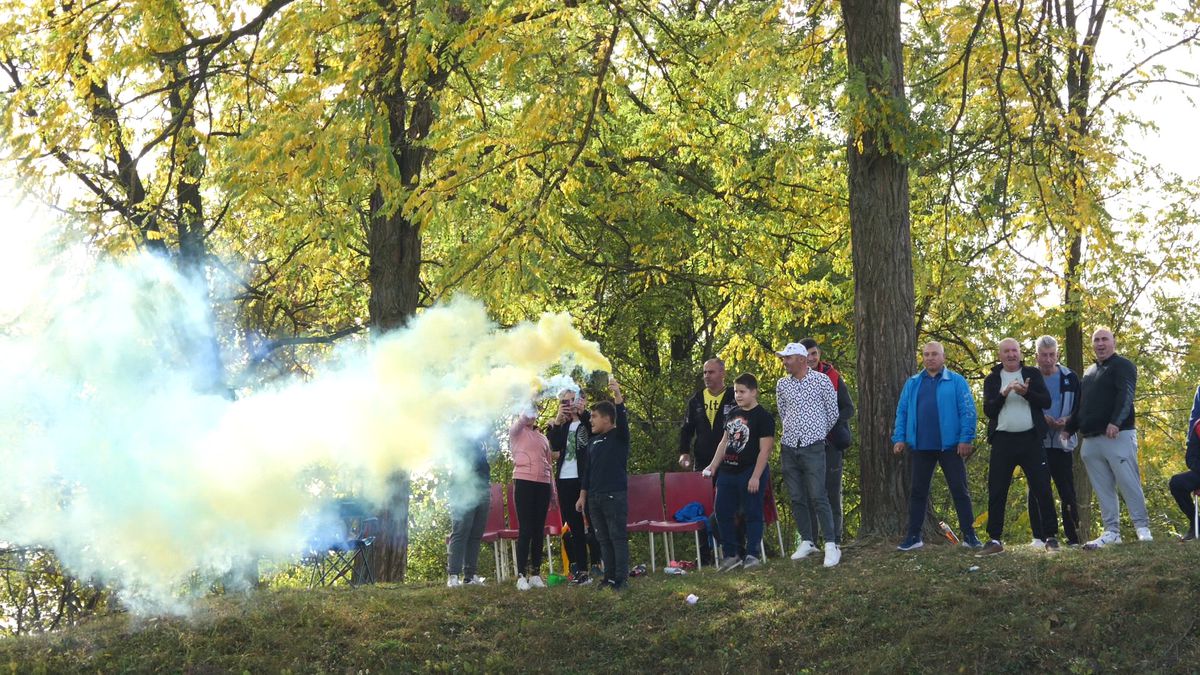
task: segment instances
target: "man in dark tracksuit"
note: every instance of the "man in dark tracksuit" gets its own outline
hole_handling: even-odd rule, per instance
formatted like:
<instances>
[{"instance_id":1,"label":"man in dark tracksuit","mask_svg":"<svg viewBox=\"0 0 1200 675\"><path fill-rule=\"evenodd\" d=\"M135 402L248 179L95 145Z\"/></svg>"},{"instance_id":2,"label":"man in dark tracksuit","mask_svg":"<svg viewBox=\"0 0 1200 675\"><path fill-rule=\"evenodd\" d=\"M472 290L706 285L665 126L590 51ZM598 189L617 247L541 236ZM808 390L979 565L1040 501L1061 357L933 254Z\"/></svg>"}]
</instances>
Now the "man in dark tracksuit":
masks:
<instances>
[{"instance_id":1,"label":"man in dark tracksuit","mask_svg":"<svg viewBox=\"0 0 1200 675\"><path fill-rule=\"evenodd\" d=\"M1188 518L1189 526L1187 532L1181 537L1181 541L1189 541L1195 539L1195 511L1191 496L1194 491L1200 488L1200 387L1198 387L1196 393L1188 425L1185 463L1188 470L1172 477L1169 483L1170 492L1183 512Z\"/></svg>"},{"instance_id":2,"label":"man in dark tracksuit","mask_svg":"<svg viewBox=\"0 0 1200 675\"><path fill-rule=\"evenodd\" d=\"M703 385L687 402L684 421L681 427L678 452L680 467L691 470L700 470L709 465L724 433L725 416L737 407L733 394L733 386L726 386L724 362L720 359L714 358L704 362L702 373ZM703 537L700 554L707 565L713 562L712 548L709 537ZM743 539L742 532L744 525L739 517L739 542ZM669 519L674 514L666 514Z\"/></svg>"},{"instance_id":3,"label":"man in dark tracksuit","mask_svg":"<svg viewBox=\"0 0 1200 675\"><path fill-rule=\"evenodd\" d=\"M1047 550L1057 550L1057 520L1042 440L1048 431L1043 411L1052 401L1039 368L1024 366L1019 344L1014 338L1004 338L998 345L999 361L983 382L983 409L989 419L987 433L991 447L987 480L989 494L987 528L990 540L980 553L988 555L1004 551L1002 538L1006 505L1014 470L1020 465L1038 507L1031 525L1034 539L1043 541Z\"/></svg>"}]
</instances>

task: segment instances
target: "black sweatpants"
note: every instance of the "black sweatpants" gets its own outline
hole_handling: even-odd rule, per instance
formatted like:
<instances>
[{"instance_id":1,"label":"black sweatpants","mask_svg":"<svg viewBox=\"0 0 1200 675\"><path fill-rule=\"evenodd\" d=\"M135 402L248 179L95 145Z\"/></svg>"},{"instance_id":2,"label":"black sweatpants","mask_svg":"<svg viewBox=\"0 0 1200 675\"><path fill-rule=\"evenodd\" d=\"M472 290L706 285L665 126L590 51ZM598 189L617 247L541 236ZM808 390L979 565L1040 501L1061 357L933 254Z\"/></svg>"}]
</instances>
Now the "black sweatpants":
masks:
<instances>
[{"instance_id":1,"label":"black sweatpants","mask_svg":"<svg viewBox=\"0 0 1200 675\"><path fill-rule=\"evenodd\" d=\"M1058 528L1045 453L1035 430L1023 432L1009 432L997 431L992 435L988 475L988 513L987 532L991 539L1002 540L1005 514L1009 490L1016 467L1021 466L1029 485L1029 493L1036 502L1037 519L1030 519L1034 537L1043 540L1057 535Z\"/></svg>"},{"instance_id":2,"label":"black sweatpants","mask_svg":"<svg viewBox=\"0 0 1200 675\"><path fill-rule=\"evenodd\" d=\"M1078 534L1079 519L1073 472L1073 453L1056 448L1045 448L1048 471L1061 502L1062 527L1068 544L1075 545L1081 543ZM1031 524L1040 518L1038 504L1030 490L1028 498L1028 511Z\"/></svg>"},{"instance_id":3,"label":"black sweatpants","mask_svg":"<svg viewBox=\"0 0 1200 675\"><path fill-rule=\"evenodd\" d=\"M588 572L588 534L585 528L584 514L576 510L576 504L578 500L581 488L580 478L557 479L559 507L564 523L570 528L570 536L565 536L564 540L572 572Z\"/></svg>"},{"instance_id":4,"label":"black sweatpants","mask_svg":"<svg viewBox=\"0 0 1200 675\"><path fill-rule=\"evenodd\" d=\"M1191 495L1193 491L1200 489L1200 472L1190 470L1175 475L1170 479L1169 486L1170 491L1182 511L1188 519L1189 531L1194 531L1194 522L1195 514Z\"/></svg>"},{"instance_id":5,"label":"black sweatpants","mask_svg":"<svg viewBox=\"0 0 1200 675\"><path fill-rule=\"evenodd\" d=\"M518 573L522 575L539 574L543 555L542 539L544 535L545 522L552 492L550 484L520 479L515 479L514 484L514 496L519 527L516 549L516 560Z\"/></svg>"}]
</instances>

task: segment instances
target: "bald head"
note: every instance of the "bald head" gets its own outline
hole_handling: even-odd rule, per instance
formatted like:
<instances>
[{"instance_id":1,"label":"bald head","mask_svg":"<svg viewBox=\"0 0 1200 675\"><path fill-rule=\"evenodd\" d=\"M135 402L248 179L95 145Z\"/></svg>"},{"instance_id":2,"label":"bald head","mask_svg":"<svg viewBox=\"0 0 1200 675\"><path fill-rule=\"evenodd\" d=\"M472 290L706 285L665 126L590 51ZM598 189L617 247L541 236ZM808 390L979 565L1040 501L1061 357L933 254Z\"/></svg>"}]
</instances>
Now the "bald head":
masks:
<instances>
[{"instance_id":1,"label":"bald head","mask_svg":"<svg viewBox=\"0 0 1200 675\"><path fill-rule=\"evenodd\" d=\"M702 370L702 377L705 387L711 394L716 395L724 390L725 386L725 366L723 361L719 358L713 358L704 362Z\"/></svg>"},{"instance_id":2,"label":"bald head","mask_svg":"<svg viewBox=\"0 0 1200 675\"><path fill-rule=\"evenodd\" d=\"M932 341L925 344L922 349L923 364L927 372L931 375L937 375L943 370L945 358L943 346L938 342Z\"/></svg>"},{"instance_id":3,"label":"bald head","mask_svg":"<svg viewBox=\"0 0 1200 675\"><path fill-rule=\"evenodd\" d=\"M1021 351L1019 343L1013 338L1009 337L1002 340L998 343L998 359L1005 370L1011 372L1019 370L1021 366Z\"/></svg>"},{"instance_id":4,"label":"bald head","mask_svg":"<svg viewBox=\"0 0 1200 675\"><path fill-rule=\"evenodd\" d=\"M1112 331L1106 328L1100 328L1095 331L1092 336L1092 344L1097 361L1105 361L1116 352L1116 341Z\"/></svg>"}]
</instances>

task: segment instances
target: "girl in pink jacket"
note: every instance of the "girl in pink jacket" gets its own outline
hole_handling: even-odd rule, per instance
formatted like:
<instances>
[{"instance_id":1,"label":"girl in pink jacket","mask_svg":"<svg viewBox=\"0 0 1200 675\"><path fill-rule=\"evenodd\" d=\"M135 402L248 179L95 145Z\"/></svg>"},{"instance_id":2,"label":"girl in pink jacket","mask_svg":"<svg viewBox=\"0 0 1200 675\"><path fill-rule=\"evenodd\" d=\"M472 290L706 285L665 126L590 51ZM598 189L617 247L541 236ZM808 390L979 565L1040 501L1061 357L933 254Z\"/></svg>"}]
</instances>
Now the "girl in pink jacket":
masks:
<instances>
[{"instance_id":1,"label":"girl in pink jacket","mask_svg":"<svg viewBox=\"0 0 1200 675\"><path fill-rule=\"evenodd\" d=\"M552 495L552 460L548 439L534 425L537 416L531 411L518 416L509 431L509 445L513 460L514 498L519 527L516 549L516 560L518 572L517 589L522 590L546 587L540 576L543 552L541 543L548 509Z\"/></svg>"}]
</instances>

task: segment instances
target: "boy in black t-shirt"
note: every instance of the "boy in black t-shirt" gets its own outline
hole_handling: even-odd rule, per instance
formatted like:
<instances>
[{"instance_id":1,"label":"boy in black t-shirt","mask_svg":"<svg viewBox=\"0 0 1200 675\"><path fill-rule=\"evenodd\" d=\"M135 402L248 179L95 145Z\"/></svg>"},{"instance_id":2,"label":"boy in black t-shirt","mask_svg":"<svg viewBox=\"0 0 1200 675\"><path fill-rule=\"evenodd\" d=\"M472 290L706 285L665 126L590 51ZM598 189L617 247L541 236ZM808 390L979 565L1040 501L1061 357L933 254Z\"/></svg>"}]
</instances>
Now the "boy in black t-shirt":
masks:
<instances>
[{"instance_id":1,"label":"boy in black t-shirt","mask_svg":"<svg viewBox=\"0 0 1200 675\"><path fill-rule=\"evenodd\" d=\"M761 565L761 552L763 529L763 488L769 480L768 461L774 445L775 417L758 404L758 381L752 374L742 374L734 382L734 397L738 407L725 416L725 432L712 461L703 472L706 477L717 473L715 505L718 527L721 532L734 532L734 516L741 509L745 516L746 546L747 554L744 559L737 558L737 542L731 540L722 542L723 558L718 571L727 571L739 567L752 568Z\"/></svg>"}]
</instances>

